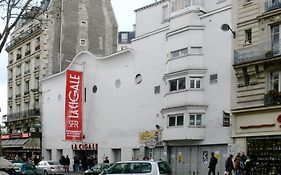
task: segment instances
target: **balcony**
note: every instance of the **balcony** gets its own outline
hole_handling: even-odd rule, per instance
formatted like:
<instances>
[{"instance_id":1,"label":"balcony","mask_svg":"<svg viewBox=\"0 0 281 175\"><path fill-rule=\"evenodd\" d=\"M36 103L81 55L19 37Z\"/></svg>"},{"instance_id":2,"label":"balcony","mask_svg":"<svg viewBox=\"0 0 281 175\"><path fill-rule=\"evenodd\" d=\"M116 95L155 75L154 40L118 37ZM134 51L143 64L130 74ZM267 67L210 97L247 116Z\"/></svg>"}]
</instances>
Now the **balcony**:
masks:
<instances>
[{"instance_id":1,"label":"balcony","mask_svg":"<svg viewBox=\"0 0 281 175\"><path fill-rule=\"evenodd\" d=\"M271 11L276 9L281 8L281 0L275 0L274 2L267 0L269 1L265 3L265 12Z\"/></svg>"},{"instance_id":2,"label":"balcony","mask_svg":"<svg viewBox=\"0 0 281 175\"><path fill-rule=\"evenodd\" d=\"M264 96L264 105L267 106L276 105L280 105L281 103L281 92L277 92L269 91L269 93Z\"/></svg>"},{"instance_id":3,"label":"balcony","mask_svg":"<svg viewBox=\"0 0 281 175\"><path fill-rule=\"evenodd\" d=\"M40 115L40 109L29 109L31 110L27 110L16 113L11 114L7 115L7 122L9 122L19 120L31 118L35 117L39 117Z\"/></svg>"},{"instance_id":4,"label":"balcony","mask_svg":"<svg viewBox=\"0 0 281 175\"><path fill-rule=\"evenodd\" d=\"M203 126L198 127L194 127L188 126L189 127L184 127L168 128L164 130L163 129L162 137L163 141L181 140L204 140L205 138L205 134L206 128Z\"/></svg>"},{"instance_id":5,"label":"balcony","mask_svg":"<svg viewBox=\"0 0 281 175\"><path fill-rule=\"evenodd\" d=\"M38 35L42 30L40 25L38 24L36 24L34 25L27 30L22 33L18 36L13 39L8 43L6 44L7 48L6 46L6 51L10 51L16 47L22 44L28 40L32 37Z\"/></svg>"},{"instance_id":6,"label":"balcony","mask_svg":"<svg viewBox=\"0 0 281 175\"><path fill-rule=\"evenodd\" d=\"M16 59L16 60L20 60L22 57L22 55L21 54L17 54Z\"/></svg>"},{"instance_id":7,"label":"balcony","mask_svg":"<svg viewBox=\"0 0 281 175\"><path fill-rule=\"evenodd\" d=\"M281 54L281 48L279 44L281 41L274 43L269 42L261 44L243 48L235 50L234 53L234 65L236 65L258 61L267 60L272 58Z\"/></svg>"}]
</instances>

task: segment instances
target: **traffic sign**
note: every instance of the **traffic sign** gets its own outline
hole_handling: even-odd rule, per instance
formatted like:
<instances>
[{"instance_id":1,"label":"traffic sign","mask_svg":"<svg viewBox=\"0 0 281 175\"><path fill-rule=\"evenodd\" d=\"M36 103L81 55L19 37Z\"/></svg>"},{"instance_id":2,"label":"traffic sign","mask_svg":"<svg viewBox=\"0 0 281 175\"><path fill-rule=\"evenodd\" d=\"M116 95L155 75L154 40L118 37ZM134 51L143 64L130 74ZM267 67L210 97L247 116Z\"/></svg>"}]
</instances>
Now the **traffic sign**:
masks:
<instances>
[{"instance_id":1,"label":"traffic sign","mask_svg":"<svg viewBox=\"0 0 281 175\"><path fill-rule=\"evenodd\" d=\"M157 143L157 141L153 138L149 138L146 143L146 145L147 147L152 149L155 148L155 147Z\"/></svg>"}]
</instances>

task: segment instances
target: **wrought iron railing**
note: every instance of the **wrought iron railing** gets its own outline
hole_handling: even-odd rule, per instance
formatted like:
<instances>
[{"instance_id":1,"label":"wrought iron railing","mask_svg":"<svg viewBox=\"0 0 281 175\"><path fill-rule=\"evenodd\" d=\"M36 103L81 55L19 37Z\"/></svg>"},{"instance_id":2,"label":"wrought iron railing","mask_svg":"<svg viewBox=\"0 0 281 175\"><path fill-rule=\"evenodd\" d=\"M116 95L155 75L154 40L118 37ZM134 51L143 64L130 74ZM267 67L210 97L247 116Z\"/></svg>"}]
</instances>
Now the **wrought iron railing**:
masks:
<instances>
[{"instance_id":1,"label":"wrought iron railing","mask_svg":"<svg viewBox=\"0 0 281 175\"><path fill-rule=\"evenodd\" d=\"M276 0L273 2L272 0L268 0L265 4L265 12L266 12L280 8L281 8L281 0Z\"/></svg>"},{"instance_id":2,"label":"wrought iron railing","mask_svg":"<svg viewBox=\"0 0 281 175\"><path fill-rule=\"evenodd\" d=\"M276 105L280 105L281 103L281 93L277 93L275 94L266 94L264 98L264 104L265 106Z\"/></svg>"},{"instance_id":3,"label":"wrought iron railing","mask_svg":"<svg viewBox=\"0 0 281 175\"><path fill-rule=\"evenodd\" d=\"M40 109L38 108L36 109L27 110L16 113L8 114L7 117L7 122L9 122L19 120L30 118L35 117L39 117L40 115Z\"/></svg>"},{"instance_id":4,"label":"wrought iron railing","mask_svg":"<svg viewBox=\"0 0 281 175\"><path fill-rule=\"evenodd\" d=\"M271 58L275 56L277 56L281 54L281 47L279 44L281 41L280 39L279 43L275 43L269 42L251 46L235 50L234 53L234 65L251 62L253 61L257 61Z\"/></svg>"}]
</instances>

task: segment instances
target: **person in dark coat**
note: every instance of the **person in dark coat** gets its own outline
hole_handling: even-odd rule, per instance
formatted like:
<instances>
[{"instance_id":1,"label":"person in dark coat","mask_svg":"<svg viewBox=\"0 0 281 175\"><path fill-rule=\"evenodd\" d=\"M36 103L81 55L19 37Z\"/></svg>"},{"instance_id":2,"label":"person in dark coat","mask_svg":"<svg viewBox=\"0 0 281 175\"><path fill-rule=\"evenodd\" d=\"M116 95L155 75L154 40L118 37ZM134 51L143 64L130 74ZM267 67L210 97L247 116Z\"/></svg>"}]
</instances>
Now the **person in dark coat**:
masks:
<instances>
[{"instance_id":1,"label":"person in dark coat","mask_svg":"<svg viewBox=\"0 0 281 175\"><path fill-rule=\"evenodd\" d=\"M227 159L225 163L225 169L228 173L228 175L232 175L232 171L234 170L233 160L232 162L233 155L231 153L230 155Z\"/></svg>"},{"instance_id":2,"label":"person in dark coat","mask_svg":"<svg viewBox=\"0 0 281 175\"><path fill-rule=\"evenodd\" d=\"M69 170L70 160L68 156L69 155L66 155L65 160L65 170L68 174L69 172Z\"/></svg>"},{"instance_id":3,"label":"person in dark coat","mask_svg":"<svg viewBox=\"0 0 281 175\"><path fill-rule=\"evenodd\" d=\"M105 157L105 161L104 159L103 163L109 163L109 161L108 157Z\"/></svg>"},{"instance_id":4,"label":"person in dark coat","mask_svg":"<svg viewBox=\"0 0 281 175\"><path fill-rule=\"evenodd\" d=\"M209 168L209 170L208 175L211 175L211 173L214 175L215 175L215 169L218 161L216 157L214 155L214 151L213 153L212 151L211 156L208 168Z\"/></svg>"},{"instance_id":5,"label":"person in dark coat","mask_svg":"<svg viewBox=\"0 0 281 175\"><path fill-rule=\"evenodd\" d=\"M37 165L40 161L38 157L37 158L37 154L34 158L34 165Z\"/></svg>"}]
</instances>

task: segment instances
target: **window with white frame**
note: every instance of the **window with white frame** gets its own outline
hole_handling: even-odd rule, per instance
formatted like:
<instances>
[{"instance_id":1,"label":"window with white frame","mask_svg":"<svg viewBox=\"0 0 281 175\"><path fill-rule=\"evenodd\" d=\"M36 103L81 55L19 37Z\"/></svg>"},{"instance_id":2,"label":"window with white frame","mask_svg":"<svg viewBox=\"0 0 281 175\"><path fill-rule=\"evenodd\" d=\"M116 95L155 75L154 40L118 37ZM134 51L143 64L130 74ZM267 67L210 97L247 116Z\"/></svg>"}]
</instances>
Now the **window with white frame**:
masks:
<instances>
[{"instance_id":1,"label":"window with white frame","mask_svg":"<svg viewBox=\"0 0 281 175\"><path fill-rule=\"evenodd\" d=\"M171 56L172 58L176 58L188 55L188 48L185 48L171 52Z\"/></svg>"},{"instance_id":2,"label":"window with white frame","mask_svg":"<svg viewBox=\"0 0 281 175\"><path fill-rule=\"evenodd\" d=\"M175 79L169 81L170 87L170 92L175 91L182 90L186 88L186 81L185 77L181 78Z\"/></svg>"},{"instance_id":3,"label":"window with white frame","mask_svg":"<svg viewBox=\"0 0 281 175\"><path fill-rule=\"evenodd\" d=\"M198 54L202 54L202 47L190 47L189 52L189 54L194 54L192 55Z\"/></svg>"},{"instance_id":4,"label":"window with white frame","mask_svg":"<svg viewBox=\"0 0 281 175\"><path fill-rule=\"evenodd\" d=\"M175 114L171 115L168 115L168 126L183 126L184 124L184 114Z\"/></svg>"},{"instance_id":5,"label":"window with white frame","mask_svg":"<svg viewBox=\"0 0 281 175\"><path fill-rule=\"evenodd\" d=\"M25 47L25 55L29 55L31 52L31 43L27 43Z\"/></svg>"},{"instance_id":6,"label":"window with white frame","mask_svg":"<svg viewBox=\"0 0 281 175\"><path fill-rule=\"evenodd\" d=\"M198 126L202 125L202 114L190 114L189 117L189 125L192 126Z\"/></svg>"},{"instance_id":7,"label":"window with white frame","mask_svg":"<svg viewBox=\"0 0 281 175\"><path fill-rule=\"evenodd\" d=\"M245 44L251 44L252 42L252 30L250 29L246 30L245 31Z\"/></svg>"},{"instance_id":8,"label":"window with white frame","mask_svg":"<svg viewBox=\"0 0 281 175\"><path fill-rule=\"evenodd\" d=\"M121 43L128 43L128 39L129 39L128 33L121 33Z\"/></svg>"},{"instance_id":9,"label":"window with white frame","mask_svg":"<svg viewBox=\"0 0 281 175\"><path fill-rule=\"evenodd\" d=\"M162 7L162 21L164 22L168 21L169 17L168 10L168 5L166 5Z\"/></svg>"},{"instance_id":10,"label":"window with white frame","mask_svg":"<svg viewBox=\"0 0 281 175\"><path fill-rule=\"evenodd\" d=\"M275 92L280 92L281 90L281 80L280 82L281 76L281 72L279 71L275 72L270 72L270 76L269 89Z\"/></svg>"},{"instance_id":11,"label":"window with white frame","mask_svg":"<svg viewBox=\"0 0 281 175\"><path fill-rule=\"evenodd\" d=\"M193 89L200 89L201 87L201 82L202 78L200 77L190 77L190 88Z\"/></svg>"}]
</instances>

